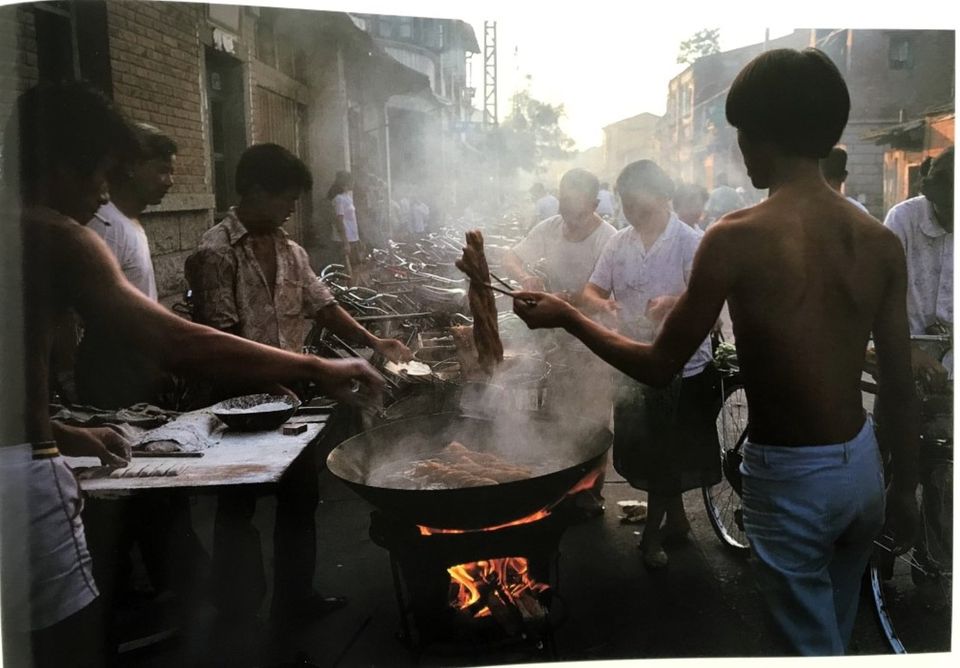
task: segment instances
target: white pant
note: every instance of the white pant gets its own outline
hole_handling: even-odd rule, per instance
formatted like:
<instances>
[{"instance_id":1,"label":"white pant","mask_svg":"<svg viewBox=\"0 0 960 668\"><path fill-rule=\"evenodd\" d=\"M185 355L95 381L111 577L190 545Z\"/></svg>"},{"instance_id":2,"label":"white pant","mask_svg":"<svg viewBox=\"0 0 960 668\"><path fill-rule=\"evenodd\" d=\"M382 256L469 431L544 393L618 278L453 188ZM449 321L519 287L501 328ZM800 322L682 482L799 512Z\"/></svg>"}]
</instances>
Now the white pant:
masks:
<instances>
[{"instance_id":1,"label":"white pant","mask_svg":"<svg viewBox=\"0 0 960 668\"><path fill-rule=\"evenodd\" d=\"M32 447L28 445L15 447L11 457L5 457L4 478L25 480L25 510L28 522L28 563L18 569L19 573L12 572L13 563L4 564L4 578L21 577L29 580L30 630L37 630L51 626L76 613L91 603L99 595L92 573L92 561L87 547L81 518L82 500L79 485L73 473L59 454L36 456L30 454L45 446ZM12 536L4 535L5 542L11 540ZM50 443L49 449L55 452L55 447Z\"/></svg>"}]
</instances>

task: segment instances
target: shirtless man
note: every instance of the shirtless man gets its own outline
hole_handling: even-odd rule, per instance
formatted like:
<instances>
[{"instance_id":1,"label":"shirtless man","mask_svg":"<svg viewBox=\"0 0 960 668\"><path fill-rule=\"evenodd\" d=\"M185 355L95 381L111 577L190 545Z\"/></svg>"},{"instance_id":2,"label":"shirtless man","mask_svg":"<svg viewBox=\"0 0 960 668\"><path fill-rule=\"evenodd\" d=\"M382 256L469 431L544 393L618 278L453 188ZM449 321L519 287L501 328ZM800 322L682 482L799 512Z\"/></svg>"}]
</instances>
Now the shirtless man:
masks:
<instances>
[{"instance_id":1,"label":"shirtless man","mask_svg":"<svg viewBox=\"0 0 960 668\"><path fill-rule=\"evenodd\" d=\"M79 512L81 491L57 449L59 444L65 454L76 454L64 439L55 442L48 411L48 369L53 323L67 308L75 308L82 318L111 322L118 336L175 373L216 377L219 381L273 383L310 380L320 383L326 393L339 398L351 398L354 381L377 393L383 381L364 361L330 361L282 351L188 322L150 300L127 281L105 242L78 221L89 221L106 198L106 177L119 147L130 147L130 128L117 109L103 97L78 83L33 88L19 98L15 115L7 127L4 144L5 174L18 176L22 223L26 394L23 436L32 446L33 458L25 463L28 522L30 601L30 634L36 666L95 666L102 661L102 637L96 632L97 616L91 605L98 594L90 572L90 560Z\"/></svg>"},{"instance_id":2,"label":"shirtless man","mask_svg":"<svg viewBox=\"0 0 960 668\"><path fill-rule=\"evenodd\" d=\"M652 344L638 343L604 328L559 299L539 293L520 293L513 308L532 327L564 327L616 368L645 383L664 384L677 373L711 329L725 299L729 304L750 411L750 424L742 468L744 522L756 563L760 587L775 621L797 653L843 654L851 635L862 573L884 521L883 473L871 423L863 411L860 381L867 343L872 332L882 377L877 409L893 456L893 480L886 494L886 524L900 552L912 543L918 516L914 493L917 483L917 403L911 375L906 305L906 269L903 251L896 237L826 184L817 165L839 138L849 116L849 94L839 71L821 51L770 50L750 62L731 85L726 104L727 119L738 131L738 140L753 186L770 189L770 197L756 206L731 213L707 231L696 254L689 283Z\"/></svg>"}]
</instances>

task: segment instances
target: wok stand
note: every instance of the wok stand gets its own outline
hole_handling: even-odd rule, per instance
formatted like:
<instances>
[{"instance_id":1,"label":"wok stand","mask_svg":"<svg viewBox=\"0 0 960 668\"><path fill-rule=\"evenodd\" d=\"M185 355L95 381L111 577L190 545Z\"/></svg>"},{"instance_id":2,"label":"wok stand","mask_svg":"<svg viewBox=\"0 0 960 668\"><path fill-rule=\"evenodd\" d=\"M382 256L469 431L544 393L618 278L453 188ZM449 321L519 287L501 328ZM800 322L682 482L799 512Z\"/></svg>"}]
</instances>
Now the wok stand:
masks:
<instances>
[{"instance_id":1,"label":"wok stand","mask_svg":"<svg viewBox=\"0 0 960 668\"><path fill-rule=\"evenodd\" d=\"M429 650L440 653L458 653L523 648L535 653L547 652L547 660L557 660L554 632L565 619L553 611L559 585L559 541L570 520L560 511L530 523L492 530L452 534L421 535L417 526L397 520L379 511L372 511L369 535L372 541L389 552L391 568L400 621L400 639L416 657ZM499 610L500 614L474 619L469 616L483 605L483 600L462 612L450 606L451 576L446 569L457 565L507 557L525 557L528 561L528 573L535 581L549 585L549 590L535 597L544 612L540 619L526 619L519 607Z\"/></svg>"}]
</instances>

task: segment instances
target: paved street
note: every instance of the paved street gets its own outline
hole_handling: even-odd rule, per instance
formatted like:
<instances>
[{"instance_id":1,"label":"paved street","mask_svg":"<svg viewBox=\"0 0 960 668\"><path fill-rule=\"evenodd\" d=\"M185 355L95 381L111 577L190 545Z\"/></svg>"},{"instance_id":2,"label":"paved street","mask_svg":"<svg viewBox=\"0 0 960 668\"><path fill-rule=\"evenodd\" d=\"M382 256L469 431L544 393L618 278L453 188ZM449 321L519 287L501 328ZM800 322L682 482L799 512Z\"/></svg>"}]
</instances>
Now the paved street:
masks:
<instances>
[{"instance_id":1,"label":"paved street","mask_svg":"<svg viewBox=\"0 0 960 668\"><path fill-rule=\"evenodd\" d=\"M783 648L767 630L746 559L723 548L708 523L699 493L691 492L684 497L693 525L692 541L669 550L671 562L667 571L652 573L643 567L637 545L641 526L620 523L616 501L645 498L611 472L606 485L607 511L604 516L569 528L562 539L559 590L566 618L555 633L556 657L533 648L457 654L426 652L419 665L471 665L558 660L569 661L642 658L766 656L783 655ZM337 481L324 474L324 501L319 512L321 562L317 572L317 589L349 596L350 606L322 620L300 627L287 626L269 639L265 628L219 630L210 618L198 622L180 640L127 657L131 666L208 665L279 665L293 660L301 653L319 666L414 666L414 657L397 638L399 620L387 552L373 543L367 534L370 507ZM863 599L851 652L862 655L888 653L867 598ZM262 500L257 516L269 560L269 522L274 510L272 500ZM207 539L213 502L203 499L193 508L202 536Z\"/></svg>"}]
</instances>

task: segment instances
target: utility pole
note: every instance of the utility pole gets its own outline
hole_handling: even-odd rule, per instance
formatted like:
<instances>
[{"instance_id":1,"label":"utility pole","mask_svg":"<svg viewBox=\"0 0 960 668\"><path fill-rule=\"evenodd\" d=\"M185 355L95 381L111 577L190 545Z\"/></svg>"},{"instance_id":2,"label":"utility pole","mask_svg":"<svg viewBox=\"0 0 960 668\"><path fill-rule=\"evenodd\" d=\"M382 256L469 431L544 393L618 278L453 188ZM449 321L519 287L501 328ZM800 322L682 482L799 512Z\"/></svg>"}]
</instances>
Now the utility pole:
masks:
<instances>
[{"instance_id":1,"label":"utility pole","mask_svg":"<svg viewBox=\"0 0 960 668\"><path fill-rule=\"evenodd\" d=\"M498 127L497 52L497 26L496 21L484 21L484 100L483 125L487 135L488 143L492 138L494 146L494 179L498 206L502 206L502 186L500 176L500 139Z\"/></svg>"},{"instance_id":2,"label":"utility pole","mask_svg":"<svg viewBox=\"0 0 960 668\"><path fill-rule=\"evenodd\" d=\"M488 128L496 127L498 123L497 84L497 26L495 21L484 21L484 126Z\"/></svg>"}]
</instances>

